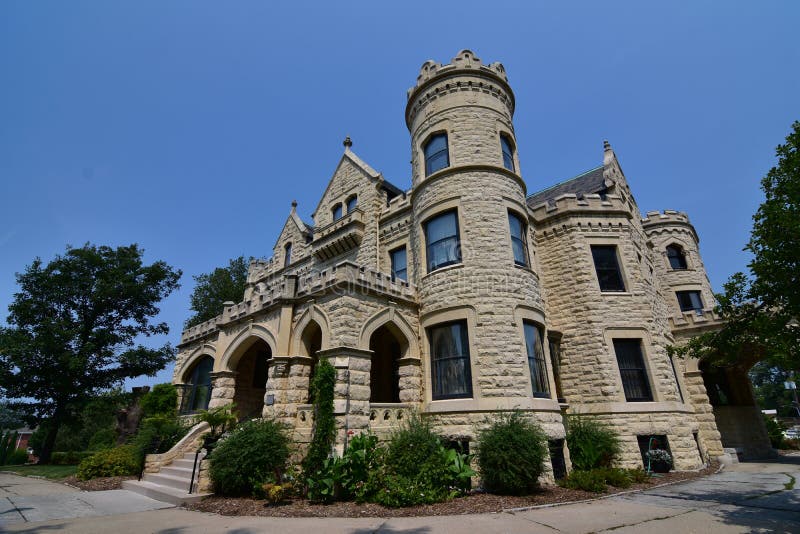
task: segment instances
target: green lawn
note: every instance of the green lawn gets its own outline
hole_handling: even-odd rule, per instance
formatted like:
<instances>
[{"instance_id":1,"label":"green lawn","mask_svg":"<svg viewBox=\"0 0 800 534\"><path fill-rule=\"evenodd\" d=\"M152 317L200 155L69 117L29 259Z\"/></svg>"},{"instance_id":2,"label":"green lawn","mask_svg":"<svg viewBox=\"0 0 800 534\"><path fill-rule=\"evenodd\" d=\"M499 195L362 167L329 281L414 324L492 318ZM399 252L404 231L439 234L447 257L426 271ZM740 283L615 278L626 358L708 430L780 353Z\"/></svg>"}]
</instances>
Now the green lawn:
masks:
<instances>
[{"instance_id":1,"label":"green lawn","mask_svg":"<svg viewBox=\"0 0 800 534\"><path fill-rule=\"evenodd\" d=\"M0 471L12 472L21 475L30 475L44 477L48 479L62 479L75 474L77 467L76 465L29 465L25 466L0 466Z\"/></svg>"}]
</instances>

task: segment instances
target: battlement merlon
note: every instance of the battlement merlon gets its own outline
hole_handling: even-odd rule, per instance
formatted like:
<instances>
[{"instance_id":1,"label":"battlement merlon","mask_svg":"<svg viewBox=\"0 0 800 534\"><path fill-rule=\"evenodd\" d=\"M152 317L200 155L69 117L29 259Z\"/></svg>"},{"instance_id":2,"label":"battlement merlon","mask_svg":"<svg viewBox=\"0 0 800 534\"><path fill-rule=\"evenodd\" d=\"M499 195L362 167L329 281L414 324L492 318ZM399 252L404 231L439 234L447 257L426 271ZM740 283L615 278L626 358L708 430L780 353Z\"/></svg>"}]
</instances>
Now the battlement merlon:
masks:
<instances>
[{"instance_id":1,"label":"battlement merlon","mask_svg":"<svg viewBox=\"0 0 800 534\"><path fill-rule=\"evenodd\" d=\"M427 60L421 67L415 86L408 89L407 94L406 121L407 125L411 125L412 108L419 95L437 82L449 77L470 77L483 78L493 81L498 84L507 97L506 103L512 116L515 108L515 98L509 83L505 68L499 61L486 65L470 50L464 48L452 59L450 64L443 65L433 60ZM457 87L467 90L488 90L488 87L481 87L480 82L474 84L470 81L456 83Z\"/></svg>"},{"instance_id":2,"label":"battlement merlon","mask_svg":"<svg viewBox=\"0 0 800 534\"><path fill-rule=\"evenodd\" d=\"M664 230L669 226L683 227L689 230L693 236L696 243L699 243L699 237L694 227L691 223L688 216L685 212L681 212L674 210L664 210L663 212L657 211L649 211L642 220L642 224L644 229L647 234L657 233Z\"/></svg>"},{"instance_id":3,"label":"battlement merlon","mask_svg":"<svg viewBox=\"0 0 800 534\"><path fill-rule=\"evenodd\" d=\"M540 224L551 219L578 215L582 216L603 215L621 215L629 219L633 219L633 214L627 204L618 195L611 195L587 194L580 197L569 193L558 196L550 202L546 202L533 206L529 210L535 223Z\"/></svg>"}]
</instances>

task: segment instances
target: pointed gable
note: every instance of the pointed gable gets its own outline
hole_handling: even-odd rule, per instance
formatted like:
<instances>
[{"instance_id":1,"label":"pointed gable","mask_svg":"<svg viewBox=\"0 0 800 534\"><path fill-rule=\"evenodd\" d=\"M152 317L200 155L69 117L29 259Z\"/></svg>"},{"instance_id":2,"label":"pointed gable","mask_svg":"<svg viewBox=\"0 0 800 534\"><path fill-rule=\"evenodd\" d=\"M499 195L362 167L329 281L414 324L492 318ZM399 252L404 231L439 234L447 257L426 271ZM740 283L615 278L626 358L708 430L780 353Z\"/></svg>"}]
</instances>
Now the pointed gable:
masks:
<instances>
[{"instance_id":1,"label":"pointed gable","mask_svg":"<svg viewBox=\"0 0 800 534\"><path fill-rule=\"evenodd\" d=\"M293 201L291 211L281 231L273 249L273 256L278 263L279 268L285 267L284 262L286 246L291 243L292 248L291 263L307 256L309 247L308 243L312 237L313 229L301 220L296 211L297 203Z\"/></svg>"},{"instance_id":2,"label":"pointed gable","mask_svg":"<svg viewBox=\"0 0 800 534\"><path fill-rule=\"evenodd\" d=\"M359 205L363 205L363 201L375 194L375 185L383 182L382 175L368 165L347 147L338 164L321 198L313 215L315 226L323 227L333 222L333 210L337 205L341 205L343 215L347 213L346 201L355 195Z\"/></svg>"}]
</instances>

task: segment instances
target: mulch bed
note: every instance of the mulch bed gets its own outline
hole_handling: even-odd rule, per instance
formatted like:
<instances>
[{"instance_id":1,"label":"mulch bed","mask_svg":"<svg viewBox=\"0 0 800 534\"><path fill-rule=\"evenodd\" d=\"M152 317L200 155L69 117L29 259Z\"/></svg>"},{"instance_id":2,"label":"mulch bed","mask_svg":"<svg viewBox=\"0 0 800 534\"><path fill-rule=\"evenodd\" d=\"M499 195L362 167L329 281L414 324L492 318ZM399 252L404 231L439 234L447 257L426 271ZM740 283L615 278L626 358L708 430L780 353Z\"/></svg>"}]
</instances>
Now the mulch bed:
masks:
<instances>
[{"instance_id":1,"label":"mulch bed","mask_svg":"<svg viewBox=\"0 0 800 534\"><path fill-rule=\"evenodd\" d=\"M600 494L563 488L556 486L549 486L532 495L526 496L503 496L475 492L469 495L447 502L403 508L387 508L380 505L370 503L338 502L326 505L312 503L302 498L275 505L251 498L229 498L212 496L187 506L191 510L207 512L230 516L307 517L401 517L457 515L499 512L510 509L572 502L598 498L622 492L640 490L657 485L695 479L714 473L719 469L718 464L714 463L705 469L698 471L668 473L656 478L652 478L650 483L636 484L625 490L610 488L608 493Z\"/></svg>"},{"instance_id":2,"label":"mulch bed","mask_svg":"<svg viewBox=\"0 0 800 534\"><path fill-rule=\"evenodd\" d=\"M126 480L132 480L138 478L134 476L127 476L105 477L97 478L86 481L78 480L74 475L61 480L61 482L71 486L73 486L86 491L100 491L121 489L122 482Z\"/></svg>"}]
</instances>

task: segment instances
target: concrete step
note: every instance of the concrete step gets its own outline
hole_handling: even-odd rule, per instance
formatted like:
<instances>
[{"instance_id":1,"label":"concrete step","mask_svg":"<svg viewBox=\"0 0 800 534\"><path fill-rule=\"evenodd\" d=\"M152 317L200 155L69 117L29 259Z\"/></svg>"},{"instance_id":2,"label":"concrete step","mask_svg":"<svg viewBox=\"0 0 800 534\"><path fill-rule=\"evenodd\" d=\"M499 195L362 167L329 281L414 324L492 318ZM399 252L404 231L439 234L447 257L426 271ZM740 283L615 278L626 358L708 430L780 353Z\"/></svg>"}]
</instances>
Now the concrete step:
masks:
<instances>
[{"instance_id":1,"label":"concrete step","mask_svg":"<svg viewBox=\"0 0 800 534\"><path fill-rule=\"evenodd\" d=\"M174 488L184 492L188 492L190 482L189 477L174 476L160 472L158 473L145 473L143 480L149 482L159 485Z\"/></svg>"},{"instance_id":2,"label":"concrete step","mask_svg":"<svg viewBox=\"0 0 800 534\"><path fill-rule=\"evenodd\" d=\"M187 482L191 479L192 471L191 466L189 467L176 466L174 462L173 463L160 469L159 473L168 475L176 477L184 478Z\"/></svg>"},{"instance_id":3,"label":"concrete step","mask_svg":"<svg viewBox=\"0 0 800 534\"><path fill-rule=\"evenodd\" d=\"M190 459L177 459L172 462L169 466L176 467L187 468L191 470L194 465L194 458ZM200 462L199 458L197 463L198 467Z\"/></svg>"},{"instance_id":4,"label":"concrete step","mask_svg":"<svg viewBox=\"0 0 800 534\"><path fill-rule=\"evenodd\" d=\"M196 502L211 494L188 494L186 489L180 490L175 488L164 486L143 480L139 481L129 480L122 483L123 489L135 492L153 499L173 504L177 506L182 506L189 503Z\"/></svg>"},{"instance_id":5,"label":"concrete step","mask_svg":"<svg viewBox=\"0 0 800 534\"><path fill-rule=\"evenodd\" d=\"M740 460L739 455L739 451L735 448L724 448L723 451L731 457L731 463L734 464L738 464Z\"/></svg>"},{"instance_id":6,"label":"concrete step","mask_svg":"<svg viewBox=\"0 0 800 534\"><path fill-rule=\"evenodd\" d=\"M193 462L194 462L196 452L188 452L190 453L185 453L182 459L185 460L189 460ZM202 460L205 456L202 452L198 457L198 462Z\"/></svg>"}]
</instances>

